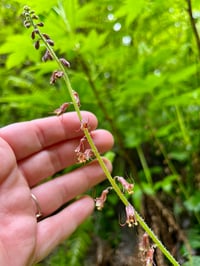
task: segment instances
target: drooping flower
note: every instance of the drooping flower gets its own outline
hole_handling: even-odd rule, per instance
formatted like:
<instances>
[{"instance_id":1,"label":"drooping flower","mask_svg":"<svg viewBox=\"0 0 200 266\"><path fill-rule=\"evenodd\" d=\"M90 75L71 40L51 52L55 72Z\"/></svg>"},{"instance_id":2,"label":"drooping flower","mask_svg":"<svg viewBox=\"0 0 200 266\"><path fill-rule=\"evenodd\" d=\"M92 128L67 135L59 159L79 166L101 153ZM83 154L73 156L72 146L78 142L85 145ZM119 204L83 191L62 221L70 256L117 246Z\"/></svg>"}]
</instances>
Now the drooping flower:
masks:
<instances>
[{"instance_id":1,"label":"drooping flower","mask_svg":"<svg viewBox=\"0 0 200 266\"><path fill-rule=\"evenodd\" d=\"M64 66L69 68L70 66L69 60L68 62L65 58L59 58L60 61Z\"/></svg>"},{"instance_id":2,"label":"drooping flower","mask_svg":"<svg viewBox=\"0 0 200 266\"><path fill-rule=\"evenodd\" d=\"M76 102L79 107L80 107L80 100L79 96L77 92L73 90L73 95Z\"/></svg>"},{"instance_id":3,"label":"drooping flower","mask_svg":"<svg viewBox=\"0 0 200 266\"><path fill-rule=\"evenodd\" d=\"M42 58L42 61L45 62L49 60L53 60L53 58L49 50L47 49L44 54Z\"/></svg>"},{"instance_id":4,"label":"drooping flower","mask_svg":"<svg viewBox=\"0 0 200 266\"><path fill-rule=\"evenodd\" d=\"M101 194L101 196L95 199L95 204L98 210L102 210L104 206L104 204L107 198L107 196L110 191L111 189L112 191L112 187L107 187L109 188L104 189Z\"/></svg>"},{"instance_id":5,"label":"drooping flower","mask_svg":"<svg viewBox=\"0 0 200 266\"><path fill-rule=\"evenodd\" d=\"M64 113L66 110L70 105L70 103L68 102L64 103L60 106L60 107L53 111L55 112L52 112L58 116Z\"/></svg>"},{"instance_id":6,"label":"drooping flower","mask_svg":"<svg viewBox=\"0 0 200 266\"><path fill-rule=\"evenodd\" d=\"M94 158L94 151L93 153L92 149L86 149L84 152L86 160L87 161L92 160L90 159Z\"/></svg>"},{"instance_id":7,"label":"drooping flower","mask_svg":"<svg viewBox=\"0 0 200 266\"><path fill-rule=\"evenodd\" d=\"M134 227L132 226L137 225L137 219L136 221L135 211L132 205L130 203L125 207L126 213L126 225L127 223L129 227Z\"/></svg>"},{"instance_id":8,"label":"drooping flower","mask_svg":"<svg viewBox=\"0 0 200 266\"><path fill-rule=\"evenodd\" d=\"M140 257L142 262L144 262L144 265L147 266L153 266L154 264L153 260L155 248L156 247L155 245L151 245L150 242L148 234L145 232L143 235L141 240L139 244Z\"/></svg>"},{"instance_id":9,"label":"drooping flower","mask_svg":"<svg viewBox=\"0 0 200 266\"><path fill-rule=\"evenodd\" d=\"M52 74L50 80L50 84L54 84L58 78L60 78L64 75L63 71L57 70L55 70Z\"/></svg>"},{"instance_id":10,"label":"drooping flower","mask_svg":"<svg viewBox=\"0 0 200 266\"><path fill-rule=\"evenodd\" d=\"M117 176L116 175L115 179L122 184L122 185L125 190L126 191L130 194L134 193L133 192L134 184L132 184L128 182L123 178L125 177Z\"/></svg>"}]
</instances>

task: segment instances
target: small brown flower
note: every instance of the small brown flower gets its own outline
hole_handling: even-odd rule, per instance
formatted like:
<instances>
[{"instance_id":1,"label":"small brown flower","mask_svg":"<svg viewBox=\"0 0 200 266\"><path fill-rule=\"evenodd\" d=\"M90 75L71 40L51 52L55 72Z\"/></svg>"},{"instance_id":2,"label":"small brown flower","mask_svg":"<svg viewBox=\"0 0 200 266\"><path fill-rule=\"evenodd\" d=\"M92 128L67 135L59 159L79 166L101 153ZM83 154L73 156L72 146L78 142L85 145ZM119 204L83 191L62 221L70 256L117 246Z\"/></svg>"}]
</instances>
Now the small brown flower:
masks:
<instances>
[{"instance_id":1,"label":"small brown flower","mask_svg":"<svg viewBox=\"0 0 200 266\"><path fill-rule=\"evenodd\" d=\"M24 26L27 28L30 28L31 24L29 21L25 20L24 22Z\"/></svg>"},{"instance_id":2,"label":"small brown flower","mask_svg":"<svg viewBox=\"0 0 200 266\"><path fill-rule=\"evenodd\" d=\"M61 63L65 66L69 68L70 67L70 63L64 58L61 58L59 59Z\"/></svg>"},{"instance_id":3,"label":"small brown flower","mask_svg":"<svg viewBox=\"0 0 200 266\"><path fill-rule=\"evenodd\" d=\"M82 138L81 138L78 146L75 150L76 153L84 152L85 148L84 144L87 140L85 136Z\"/></svg>"},{"instance_id":4,"label":"small brown flower","mask_svg":"<svg viewBox=\"0 0 200 266\"><path fill-rule=\"evenodd\" d=\"M146 258L145 262L146 264L144 265L149 266L153 266L154 264L153 260L154 252L154 247L152 247L154 246L150 247L146 254Z\"/></svg>"},{"instance_id":5,"label":"small brown flower","mask_svg":"<svg viewBox=\"0 0 200 266\"><path fill-rule=\"evenodd\" d=\"M46 39L46 41L50 46L54 46L54 41L50 39Z\"/></svg>"},{"instance_id":6,"label":"small brown flower","mask_svg":"<svg viewBox=\"0 0 200 266\"><path fill-rule=\"evenodd\" d=\"M40 47L40 40L37 40L35 43L35 49L37 49L37 51Z\"/></svg>"},{"instance_id":7,"label":"small brown flower","mask_svg":"<svg viewBox=\"0 0 200 266\"><path fill-rule=\"evenodd\" d=\"M70 105L70 103L68 102L64 103L60 106L60 107L55 110L54 111L54 115L55 113L58 117L59 116L65 112Z\"/></svg>"},{"instance_id":8,"label":"small brown flower","mask_svg":"<svg viewBox=\"0 0 200 266\"><path fill-rule=\"evenodd\" d=\"M36 19L36 20L40 18L36 15L34 13L31 17L32 19Z\"/></svg>"},{"instance_id":9,"label":"small brown flower","mask_svg":"<svg viewBox=\"0 0 200 266\"><path fill-rule=\"evenodd\" d=\"M50 36L48 34L44 33L41 35L43 35L45 39L50 39Z\"/></svg>"},{"instance_id":10,"label":"small brown flower","mask_svg":"<svg viewBox=\"0 0 200 266\"><path fill-rule=\"evenodd\" d=\"M156 246L154 245L150 245L149 237L147 233L145 232L142 237L140 244L139 242L139 247L141 262L142 260L145 264L145 266L153 266L154 264L153 260L155 248Z\"/></svg>"},{"instance_id":11,"label":"small brown flower","mask_svg":"<svg viewBox=\"0 0 200 266\"><path fill-rule=\"evenodd\" d=\"M32 39L35 39L35 31L32 31L31 36Z\"/></svg>"},{"instance_id":12,"label":"small brown flower","mask_svg":"<svg viewBox=\"0 0 200 266\"><path fill-rule=\"evenodd\" d=\"M82 119L81 121L81 125L80 129L83 131L85 129L89 129L88 119Z\"/></svg>"},{"instance_id":13,"label":"small brown flower","mask_svg":"<svg viewBox=\"0 0 200 266\"><path fill-rule=\"evenodd\" d=\"M45 53L42 58L42 61L45 62L49 60L53 60L53 58L49 50L46 50Z\"/></svg>"},{"instance_id":14,"label":"small brown flower","mask_svg":"<svg viewBox=\"0 0 200 266\"><path fill-rule=\"evenodd\" d=\"M34 30L33 30L31 34L31 38L34 40L37 33L38 35L39 31L40 30L36 29Z\"/></svg>"},{"instance_id":15,"label":"small brown flower","mask_svg":"<svg viewBox=\"0 0 200 266\"><path fill-rule=\"evenodd\" d=\"M73 95L78 106L80 107L80 100L79 96L77 92L73 90Z\"/></svg>"},{"instance_id":16,"label":"small brown flower","mask_svg":"<svg viewBox=\"0 0 200 266\"><path fill-rule=\"evenodd\" d=\"M62 71L57 70L53 72L50 79L50 84L54 84L58 78L60 78L64 75L63 71Z\"/></svg>"},{"instance_id":17,"label":"small brown flower","mask_svg":"<svg viewBox=\"0 0 200 266\"><path fill-rule=\"evenodd\" d=\"M104 206L104 204L107 198L107 196L110 191L111 189L112 191L112 187L109 187L104 190L102 192L101 196L95 199L95 204L98 210L102 210Z\"/></svg>"},{"instance_id":18,"label":"small brown flower","mask_svg":"<svg viewBox=\"0 0 200 266\"><path fill-rule=\"evenodd\" d=\"M37 22L37 26L42 27L44 26L44 23L43 22L39 22L38 24Z\"/></svg>"}]
</instances>

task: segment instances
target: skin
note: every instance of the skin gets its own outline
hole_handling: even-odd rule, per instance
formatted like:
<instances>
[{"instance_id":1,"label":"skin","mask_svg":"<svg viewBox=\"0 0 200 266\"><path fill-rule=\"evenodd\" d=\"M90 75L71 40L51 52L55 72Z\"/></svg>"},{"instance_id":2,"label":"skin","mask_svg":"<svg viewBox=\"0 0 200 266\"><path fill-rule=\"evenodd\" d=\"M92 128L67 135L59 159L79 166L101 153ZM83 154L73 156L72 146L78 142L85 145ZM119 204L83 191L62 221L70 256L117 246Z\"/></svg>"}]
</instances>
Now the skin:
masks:
<instances>
[{"instance_id":1,"label":"skin","mask_svg":"<svg viewBox=\"0 0 200 266\"><path fill-rule=\"evenodd\" d=\"M0 167L1 165L0 177L0 265L5 266L23 266L32 265L46 257L54 248L71 234L92 212L94 208L94 200L88 196L82 196L57 213L52 215L53 213L70 200L82 194L90 188L102 181L105 177L104 174L96 161L87 164L67 174L62 175L49 181L45 180L50 176L71 165L76 164L76 156L74 151L78 145L83 133L80 129L80 123L75 112L71 112L59 117L52 117L25 122L13 124L0 129ZM99 151L104 152L110 149L113 144L113 138L111 134L104 130L96 130L97 124L97 120L95 116L88 112L82 112L83 119L88 119L93 139ZM40 205L43 216L41 220L37 221L36 216L36 205L31 196L31 192L36 196ZM109 161L104 159L110 171L112 167Z\"/></svg>"}]
</instances>

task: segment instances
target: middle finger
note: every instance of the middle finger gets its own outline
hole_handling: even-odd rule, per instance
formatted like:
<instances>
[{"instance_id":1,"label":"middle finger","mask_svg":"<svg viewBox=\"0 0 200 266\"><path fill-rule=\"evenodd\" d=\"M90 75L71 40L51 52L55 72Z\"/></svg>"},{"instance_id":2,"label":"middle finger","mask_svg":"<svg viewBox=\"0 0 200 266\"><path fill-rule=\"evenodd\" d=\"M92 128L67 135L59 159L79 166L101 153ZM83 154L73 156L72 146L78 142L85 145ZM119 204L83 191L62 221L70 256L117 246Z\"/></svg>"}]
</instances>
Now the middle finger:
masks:
<instances>
[{"instance_id":1,"label":"middle finger","mask_svg":"<svg viewBox=\"0 0 200 266\"><path fill-rule=\"evenodd\" d=\"M39 183L42 180L50 176L63 169L76 163L77 161L75 150L79 144L80 139L73 139L73 140L62 142L47 148L19 162L19 168L22 173L26 179L30 187L32 187ZM108 131L104 130L96 130L92 132L92 137L96 146L100 153L104 153L112 147L113 143L113 137Z\"/></svg>"}]
</instances>

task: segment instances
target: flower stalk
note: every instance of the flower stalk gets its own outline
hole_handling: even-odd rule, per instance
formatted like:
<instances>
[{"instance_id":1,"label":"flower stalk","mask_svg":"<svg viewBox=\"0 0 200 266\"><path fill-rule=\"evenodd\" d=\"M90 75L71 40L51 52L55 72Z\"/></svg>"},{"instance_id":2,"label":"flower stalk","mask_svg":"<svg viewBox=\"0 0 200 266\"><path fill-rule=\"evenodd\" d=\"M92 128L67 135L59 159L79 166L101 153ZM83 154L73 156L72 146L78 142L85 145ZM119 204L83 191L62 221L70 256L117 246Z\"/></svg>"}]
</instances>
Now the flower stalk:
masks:
<instances>
[{"instance_id":1,"label":"flower stalk","mask_svg":"<svg viewBox=\"0 0 200 266\"><path fill-rule=\"evenodd\" d=\"M69 67L69 63L64 59L59 59L53 49L54 43L47 34L41 32L39 28L43 26L43 22L35 23L34 21L39 18L31 11L29 7L25 7L24 12L25 20L24 25L28 28L32 26L34 29L31 36L34 40L38 35L39 39L35 43L35 48L39 49L40 45L40 41L42 41L46 47L46 52L43 57L43 61L52 60L54 59L56 61L59 70L56 70L53 74L51 81L52 84L55 83L56 79L62 77L64 80L69 94L72 102L70 103L65 103L59 108L53 112L58 115L62 114L65 111L69 104L73 104L75 110L82 126L83 121L82 116L80 110L80 104L79 100L78 95L73 89L70 82L65 66ZM125 206L128 213L127 222L130 227L139 223L155 244L174 266L178 266L179 264L166 248L159 240L148 226L143 219L133 207L129 202L124 194L121 190L115 180L122 182L126 187L127 185L129 194L131 194L131 187L120 178L122 177L117 177L113 178L110 173L95 145L87 125L81 127L81 130L83 130L85 138L90 146L93 153L104 173L111 185L108 189L104 191L104 195L96 199L102 199L102 204L104 204L107 195L110 190L114 190L118 196Z\"/></svg>"}]
</instances>

